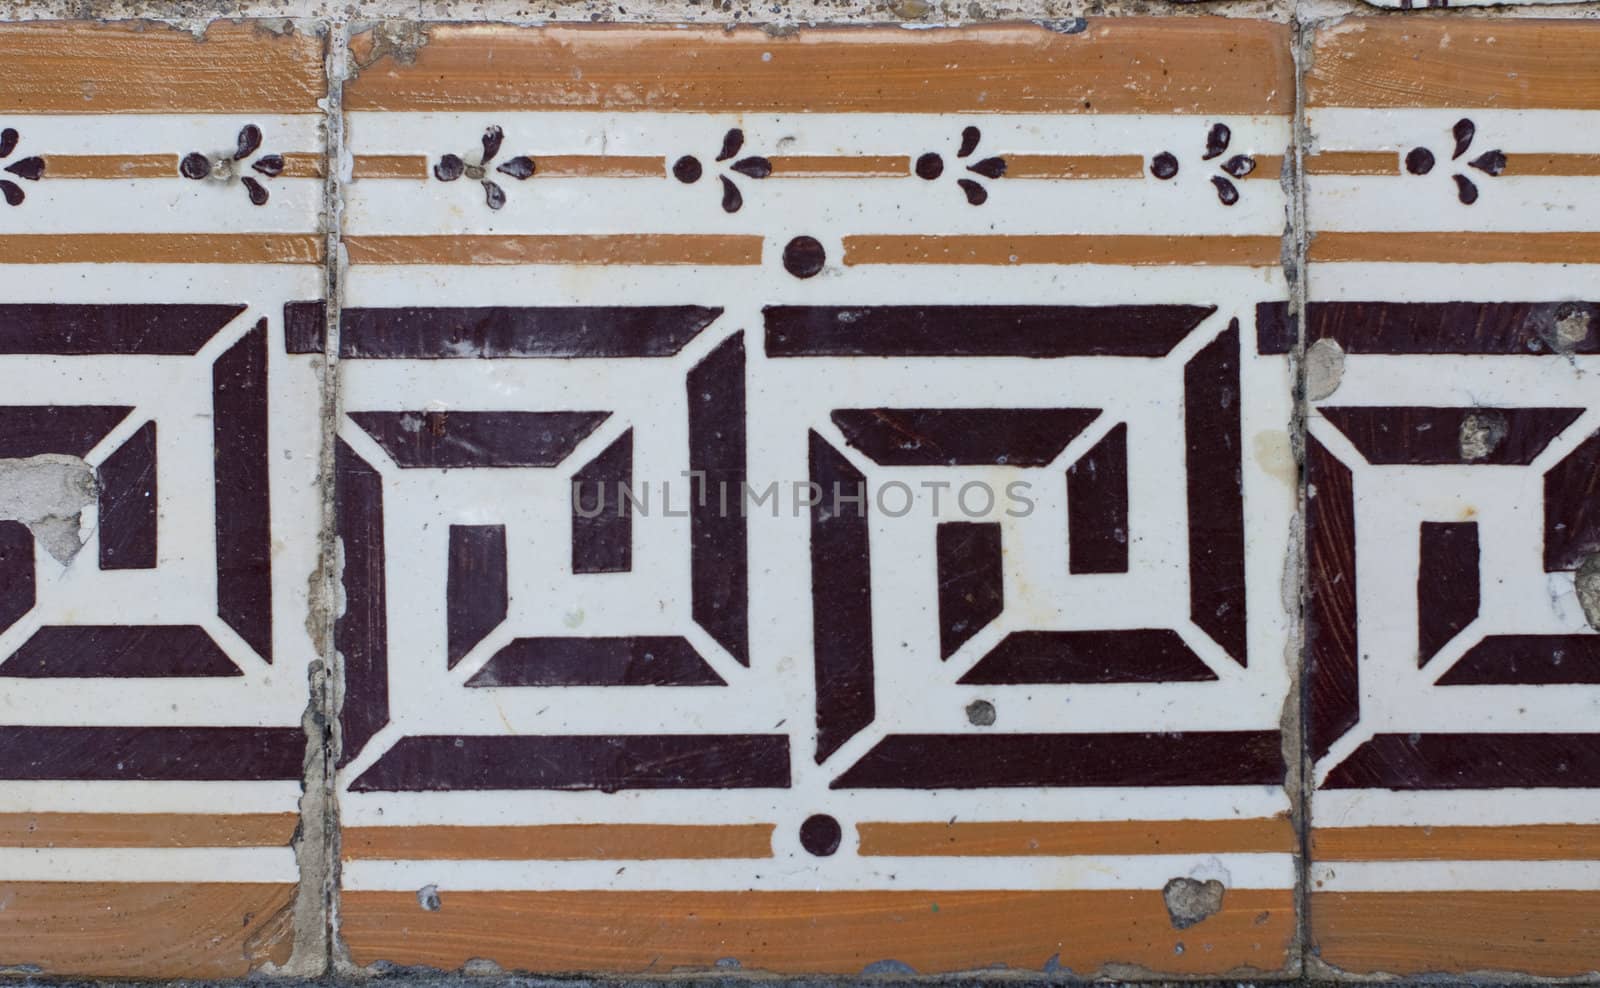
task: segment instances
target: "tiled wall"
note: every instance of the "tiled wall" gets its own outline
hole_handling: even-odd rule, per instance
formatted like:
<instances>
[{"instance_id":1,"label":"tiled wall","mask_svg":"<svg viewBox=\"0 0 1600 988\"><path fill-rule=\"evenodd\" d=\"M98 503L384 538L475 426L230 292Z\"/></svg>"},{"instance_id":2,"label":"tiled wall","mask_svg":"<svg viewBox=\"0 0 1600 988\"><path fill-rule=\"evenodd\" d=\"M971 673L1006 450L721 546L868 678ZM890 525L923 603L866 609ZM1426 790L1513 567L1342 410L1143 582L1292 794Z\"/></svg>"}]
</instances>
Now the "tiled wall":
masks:
<instances>
[{"instance_id":1,"label":"tiled wall","mask_svg":"<svg viewBox=\"0 0 1600 988\"><path fill-rule=\"evenodd\" d=\"M1567 978L1600 970L1600 41L1597 20L1373 15L1306 25L1216 16L928 29L217 23L206 30L64 21L0 24L0 973L171 978L339 973L407 967L617 975L1016 972L1066 976L1280 978L1502 972Z\"/></svg>"}]
</instances>

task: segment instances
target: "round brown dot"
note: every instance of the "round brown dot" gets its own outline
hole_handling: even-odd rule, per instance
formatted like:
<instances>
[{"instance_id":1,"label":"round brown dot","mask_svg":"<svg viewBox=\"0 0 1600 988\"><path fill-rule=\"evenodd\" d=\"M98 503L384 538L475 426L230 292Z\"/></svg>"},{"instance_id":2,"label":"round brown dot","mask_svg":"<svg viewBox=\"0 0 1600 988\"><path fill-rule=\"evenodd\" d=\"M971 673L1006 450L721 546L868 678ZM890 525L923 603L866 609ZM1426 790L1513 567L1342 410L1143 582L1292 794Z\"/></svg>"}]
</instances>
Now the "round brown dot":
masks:
<instances>
[{"instance_id":1,"label":"round brown dot","mask_svg":"<svg viewBox=\"0 0 1600 988\"><path fill-rule=\"evenodd\" d=\"M801 825L799 833L801 845L806 851L815 856L830 856L837 851L841 843L842 833L840 825L836 819L823 813L809 816Z\"/></svg>"},{"instance_id":2,"label":"round brown dot","mask_svg":"<svg viewBox=\"0 0 1600 988\"><path fill-rule=\"evenodd\" d=\"M782 263L786 270L797 278L806 279L814 276L822 270L826 259L826 254L821 244L815 239L809 236L798 236L789 241L783 250Z\"/></svg>"},{"instance_id":3,"label":"round brown dot","mask_svg":"<svg viewBox=\"0 0 1600 988\"><path fill-rule=\"evenodd\" d=\"M938 178L943 174L944 166L942 158L938 153L928 152L920 156L915 163L915 172L917 176L925 180L933 180Z\"/></svg>"},{"instance_id":4,"label":"round brown dot","mask_svg":"<svg viewBox=\"0 0 1600 988\"><path fill-rule=\"evenodd\" d=\"M1179 164L1177 159L1171 152L1161 152L1152 159L1151 172L1156 178L1164 180L1173 178L1179 172Z\"/></svg>"},{"instance_id":5,"label":"round brown dot","mask_svg":"<svg viewBox=\"0 0 1600 988\"><path fill-rule=\"evenodd\" d=\"M1435 157L1427 148L1418 147L1411 150L1406 156L1405 163L1407 171L1414 175L1425 175L1431 171L1435 163Z\"/></svg>"},{"instance_id":6,"label":"round brown dot","mask_svg":"<svg viewBox=\"0 0 1600 988\"><path fill-rule=\"evenodd\" d=\"M693 156L686 155L677 159L672 168L673 176L679 181L686 184L691 184L699 180L702 175L702 164Z\"/></svg>"}]
</instances>

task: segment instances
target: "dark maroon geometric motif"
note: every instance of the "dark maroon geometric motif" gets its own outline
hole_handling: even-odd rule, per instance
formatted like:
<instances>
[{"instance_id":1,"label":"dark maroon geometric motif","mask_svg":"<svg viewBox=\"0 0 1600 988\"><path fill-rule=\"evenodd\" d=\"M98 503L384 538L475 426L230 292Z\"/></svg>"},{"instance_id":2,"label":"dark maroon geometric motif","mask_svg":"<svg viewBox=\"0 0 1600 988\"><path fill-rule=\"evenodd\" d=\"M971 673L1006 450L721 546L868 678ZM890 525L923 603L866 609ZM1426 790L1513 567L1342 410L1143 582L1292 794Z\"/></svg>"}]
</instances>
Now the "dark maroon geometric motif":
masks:
<instances>
[{"instance_id":1,"label":"dark maroon geometric motif","mask_svg":"<svg viewBox=\"0 0 1600 988\"><path fill-rule=\"evenodd\" d=\"M1546 473L1544 479L1544 566L1547 572L1574 571L1581 567L1586 557L1600 551L1600 432L1595 432Z\"/></svg>"},{"instance_id":2,"label":"dark maroon geometric motif","mask_svg":"<svg viewBox=\"0 0 1600 988\"><path fill-rule=\"evenodd\" d=\"M1221 645L1241 666L1247 665L1247 630L1243 504L1239 324L1234 318L1227 329L1191 359L1185 367L1184 417L1187 450L1186 468L1191 619Z\"/></svg>"},{"instance_id":3,"label":"dark maroon geometric motif","mask_svg":"<svg viewBox=\"0 0 1600 988\"><path fill-rule=\"evenodd\" d=\"M1582 414L1582 408L1378 407L1324 406L1319 411L1374 465L1529 464L1562 431ZM1488 437L1466 442L1476 429L1489 431Z\"/></svg>"},{"instance_id":4,"label":"dark maroon geometric motif","mask_svg":"<svg viewBox=\"0 0 1600 988\"><path fill-rule=\"evenodd\" d=\"M766 353L773 357L837 356L1020 356L1041 358L1103 355L1163 357L1217 308L1213 306L1147 305L1088 306L874 306L858 307L765 306Z\"/></svg>"},{"instance_id":5,"label":"dark maroon geometric motif","mask_svg":"<svg viewBox=\"0 0 1600 988\"><path fill-rule=\"evenodd\" d=\"M16 521L4 520L0 522L0 632L4 632L31 609L36 601L36 579L33 536L25 524Z\"/></svg>"},{"instance_id":6,"label":"dark maroon geometric motif","mask_svg":"<svg viewBox=\"0 0 1600 988\"><path fill-rule=\"evenodd\" d=\"M388 720L387 613L382 476L341 440L336 440L335 471L337 525L341 541L344 608L335 625L335 644L343 660L345 689L340 715L342 739L341 764L347 763Z\"/></svg>"},{"instance_id":7,"label":"dark maroon geometric motif","mask_svg":"<svg viewBox=\"0 0 1600 988\"><path fill-rule=\"evenodd\" d=\"M783 735L681 735L531 736L414 736L403 738L375 764L350 784L352 791L579 790L787 788L790 783L789 739Z\"/></svg>"},{"instance_id":8,"label":"dark maroon geometric motif","mask_svg":"<svg viewBox=\"0 0 1600 988\"><path fill-rule=\"evenodd\" d=\"M402 468L521 467L556 467L611 414L605 411L562 412L380 411L348 412L350 418L373 438Z\"/></svg>"},{"instance_id":9,"label":"dark maroon geometric motif","mask_svg":"<svg viewBox=\"0 0 1600 988\"><path fill-rule=\"evenodd\" d=\"M1283 782L1285 770L1278 731L1064 734L1000 734L890 735L829 785L836 789L962 789L1004 787L1082 787L1246 785L1277 785Z\"/></svg>"},{"instance_id":10,"label":"dark maroon geometric motif","mask_svg":"<svg viewBox=\"0 0 1600 988\"><path fill-rule=\"evenodd\" d=\"M1592 788L1600 786L1600 734L1530 733L1436 733L1428 734L1381 734L1373 737L1332 770L1322 788L1382 788L1399 790L1446 790L1500 788Z\"/></svg>"},{"instance_id":11,"label":"dark maroon geometric motif","mask_svg":"<svg viewBox=\"0 0 1600 988\"><path fill-rule=\"evenodd\" d=\"M573 478L571 524L571 566L574 574L628 572L632 564L632 501L621 492L633 490L633 432L631 428L575 473Z\"/></svg>"},{"instance_id":12,"label":"dark maroon geometric motif","mask_svg":"<svg viewBox=\"0 0 1600 988\"><path fill-rule=\"evenodd\" d=\"M272 662L272 605L270 496L268 449L267 323L264 317L213 364L213 421L217 588L217 614L267 662Z\"/></svg>"},{"instance_id":13,"label":"dark maroon geometric motif","mask_svg":"<svg viewBox=\"0 0 1600 988\"><path fill-rule=\"evenodd\" d=\"M14 653L0 665L0 678L123 678L232 677L243 673L198 625L150 626L42 626Z\"/></svg>"},{"instance_id":14,"label":"dark maroon geometric motif","mask_svg":"<svg viewBox=\"0 0 1600 988\"><path fill-rule=\"evenodd\" d=\"M845 503L835 504L835 492L846 498L863 490L866 478L840 453L815 432L809 432L809 477L822 493L811 509L812 612L818 739L815 759L819 764L873 720L875 713L872 637L871 582L867 513L864 507L853 511Z\"/></svg>"},{"instance_id":15,"label":"dark maroon geometric motif","mask_svg":"<svg viewBox=\"0 0 1600 988\"><path fill-rule=\"evenodd\" d=\"M1480 603L1478 525L1472 522L1448 523L1425 522L1421 525L1417 582L1418 604L1418 666L1423 666L1467 625L1478 616Z\"/></svg>"},{"instance_id":16,"label":"dark maroon geometric motif","mask_svg":"<svg viewBox=\"0 0 1600 988\"><path fill-rule=\"evenodd\" d=\"M1525 356L1557 352L1587 354L1600 352L1600 329L1590 328L1580 339L1562 329L1583 321L1596 325L1593 315L1600 312L1600 303L1562 300L1551 302L1310 302L1306 307L1306 345L1325 339L1336 342L1349 354L1485 354ZM1281 354L1292 350L1297 337L1286 302L1273 302L1257 306L1258 353Z\"/></svg>"},{"instance_id":17,"label":"dark maroon geometric motif","mask_svg":"<svg viewBox=\"0 0 1600 988\"><path fill-rule=\"evenodd\" d=\"M936 558L941 657L946 660L976 633L1000 616L1003 609L1003 566L1000 525L996 523L958 523L940 523L936 530Z\"/></svg>"},{"instance_id":18,"label":"dark maroon geometric motif","mask_svg":"<svg viewBox=\"0 0 1600 988\"><path fill-rule=\"evenodd\" d=\"M463 526L451 525L449 531L448 559L446 580L447 666L452 669L479 642L505 619L508 607L506 530L504 525Z\"/></svg>"},{"instance_id":19,"label":"dark maroon geometric motif","mask_svg":"<svg viewBox=\"0 0 1600 988\"><path fill-rule=\"evenodd\" d=\"M958 681L963 684L985 685L1034 684L1196 682L1216 680L1216 674L1169 628L1104 631L1019 631L1010 633Z\"/></svg>"},{"instance_id":20,"label":"dark maroon geometric motif","mask_svg":"<svg viewBox=\"0 0 1600 988\"><path fill-rule=\"evenodd\" d=\"M104 570L156 568L157 562L157 459L156 423L150 420L103 462L97 472L99 486L98 503L99 567Z\"/></svg>"},{"instance_id":21,"label":"dark maroon geometric motif","mask_svg":"<svg viewBox=\"0 0 1600 988\"><path fill-rule=\"evenodd\" d=\"M852 447L858 448L876 463L888 466L947 466L1000 464L1021 467L1049 464L1101 411L1087 408L872 408L835 410L830 416Z\"/></svg>"},{"instance_id":22,"label":"dark maroon geometric motif","mask_svg":"<svg viewBox=\"0 0 1600 988\"><path fill-rule=\"evenodd\" d=\"M116 305L13 303L0 305L0 354L113 355L193 355L247 307L242 305L121 304Z\"/></svg>"},{"instance_id":23,"label":"dark maroon geometric motif","mask_svg":"<svg viewBox=\"0 0 1600 988\"><path fill-rule=\"evenodd\" d=\"M78 457L86 456L103 438L134 409L126 406L0 406L0 458L24 458L46 454L59 454Z\"/></svg>"},{"instance_id":24,"label":"dark maroon geometric motif","mask_svg":"<svg viewBox=\"0 0 1600 988\"><path fill-rule=\"evenodd\" d=\"M690 504L691 609L694 620L742 665L749 666L747 533L744 513L737 504L746 480L745 352L742 332L733 334L690 370L686 378L689 442L689 469L701 486Z\"/></svg>"},{"instance_id":25,"label":"dark maroon geometric motif","mask_svg":"<svg viewBox=\"0 0 1600 988\"><path fill-rule=\"evenodd\" d=\"M638 636L634 637L554 637L518 638L498 651L465 685L472 687L603 686L724 686L725 682L683 638L672 636Z\"/></svg>"},{"instance_id":26,"label":"dark maroon geometric motif","mask_svg":"<svg viewBox=\"0 0 1600 988\"><path fill-rule=\"evenodd\" d=\"M0 726L0 780L232 781L300 780L307 746L306 733L299 727L92 727Z\"/></svg>"},{"instance_id":27,"label":"dark maroon geometric motif","mask_svg":"<svg viewBox=\"0 0 1600 988\"><path fill-rule=\"evenodd\" d=\"M1359 674L1357 645L1356 548L1353 478L1350 469L1313 437L1306 436L1306 466L1307 474L1306 530L1309 580L1307 622L1309 738L1314 759L1325 755L1333 743L1355 725L1359 717Z\"/></svg>"},{"instance_id":28,"label":"dark maroon geometric motif","mask_svg":"<svg viewBox=\"0 0 1600 988\"><path fill-rule=\"evenodd\" d=\"M1472 648L1437 681L1437 685L1494 685L1517 684L1555 685L1566 684L1600 684L1600 635L1590 634L1567 635L1499 635L1486 637Z\"/></svg>"},{"instance_id":29,"label":"dark maroon geometric motif","mask_svg":"<svg viewBox=\"0 0 1600 988\"><path fill-rule=\"evenodd\" d=\"M722 308L686 305L676 306L559 307L346 307L340 313L339 350L342 357L376 359L549 358L602 357L671 357L722 314ZM327 326L323 302L293 302L285 305L286 343L289 353L322 353Z\"/></svg>"},{"instance_id":30,"label":"dark maroon geometric motif","mask_svg":"<svg viewBox=\"0 0 1600 988\"><path fill-rule=\"evenodd\" d=\"M1128 569L1128 540L1127 424L1119 423L1098 443L1067 469L1068 550L1069 572L1074 574L1125 573Z\"/></svg>"}]
</instances>

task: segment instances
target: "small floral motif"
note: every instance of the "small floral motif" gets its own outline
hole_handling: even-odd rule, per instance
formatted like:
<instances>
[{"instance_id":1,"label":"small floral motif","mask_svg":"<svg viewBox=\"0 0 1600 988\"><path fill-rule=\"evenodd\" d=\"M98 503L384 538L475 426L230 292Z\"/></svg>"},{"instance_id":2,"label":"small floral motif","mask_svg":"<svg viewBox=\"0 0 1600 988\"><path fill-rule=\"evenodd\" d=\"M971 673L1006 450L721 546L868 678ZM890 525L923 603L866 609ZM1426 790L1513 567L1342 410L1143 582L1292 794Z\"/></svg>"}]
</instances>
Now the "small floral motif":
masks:
<instances>
[{"instance_id":1,"label":"small floral motif","mask_svg":"<svg viewBox=\"0 0 1600 988\"><path fill-rule=\"evenodd\" d=\"M1451 156L1452 161L1458 160L1469 151L1477 130L1474 121L1463 117L1453 125L1454 150ZM1491 177L1497 177L1503 172L1507 164L1507 157L1500 149L1493 149L1485 152L1465 164ZM1435 155L1427 147L1414 147L1405 157L1405 169L1412 175L1425 175L1431 172L1436 163ZM1457 198L1464 205L1473 205L1479 199L1479 188L1466 174L1458 172L1452 175L1457 190Z\"/></svg>"},{"instance_id":2,"label":"small floral motif","mask_svg":"<svg viewBox=\"0 0 1600 988\"><path fill-rule=\"evenodd\" d=\"M504 137L502 128L491 124L481 137L482 155L469 154L465 157L452 154L442 155L432 171L438 181L451 182L463 177L480 182L484 190L486 203L491 210L500 210L507 201L504 189L487 175L491 162L501 150ZM495 167L495 171L521 181L535 175L536 167L533 158L520 154L505 161Z\"/></svg>"},{"instance_id":3,"label":"small floral motif","mask_svg":"<svg viewBox=\"0 0 1600 988\"><path fill-rule=\"evenodd\" d=\"M1231 206L1239 202L1240 194L1233 180L1242 179L1255 170L1256 162L1252 156L1244 154L1235 154L1219 164L1220 169L1226 175L1212 175L1210 179L1219 200L1224 206ZM1226 124L1216 123L1210 129L1207 135L1205 152L1202 156L1202 161L1212 161L1227 153L1231 140L1231 130ZM1150 171L1158 180L1170 180L1179 173L1179 160L1171 151L1163 151L1152 158Z\"/></svg>"},{"instance_id":4,"label":"small floral motif","mask_svg":"<svg viewBox=\"0 0 1600 988\"><path fill-rule=\"evenodd\" d=\"M37 181L45 172L45 160L38 156L30 156L5 165L3 171L29 181ZM12 180L0 179L0 192L8 206L18 206L25 200L24 190ZM0 160L9 158L18 145L20 138L18 131L10 127L0 130Z\"/></svg>"},{"instance_id":5,"label":"small floral motif","mask_svg":"<svg viewBox=\"0 0 1600 988\"><path fill-rule=\"evenodd\" d=\"M946 169L943 157L935 152L927 152L918 157L914 166L915 173L924 180L932 181L941 177ZM1000 179L1006 172L1006 162L1003 157L995 156L982 159L967 166L967 172L992 180ZM988 192L982 183L964 177L956 181L970 205L977 206L987 202ZM962 131L961 142L956 155L958 159L967 159L974 154L981 140L981 131L975 126L967 126Z\"/></svg>"},{"instance_id":6,"label":"small floral motif","mask_svg":"<svg viewBox=\"0 0 1600 988\"><path fill-rule=\"evenodd\" d=\"M759 155L740 158L727 167L734 172L755 180L766 179L772 172L772 166L768 158ZM677 180L685 184L693 184L702 177L704 170L700 161L692 155L683 155L673 164L672 173ZM718 174L722 190L722 209L729 214L739 212L743 205L743 197L736 183L726 175ZM745 136L740 128L732 128L724 135L722 148L714 160L720 163L734 158L743 147Z\"/></svg>"},{"instance_id":7,"label":"small floral motif","mask_svg":"<svg viewBox=\"0 0 1600 988\"><path fill-rule=\"evenodd\" d=\"M280 175L285 167L284 158L278 154L256 155L262 145L263 135L261 129L253 124L246 124L237 135L236 148L231 154L222 153L212 157L199 152L191 152L181 160L179 170L183 177L193 180L212 178L226 180L234 176L247 165L260 175L269 178ZM251 176L241 176L240 180L251 203L257 206L265 205L269 199L269 192L261 182Z\"/></svg>"}]
</instances>

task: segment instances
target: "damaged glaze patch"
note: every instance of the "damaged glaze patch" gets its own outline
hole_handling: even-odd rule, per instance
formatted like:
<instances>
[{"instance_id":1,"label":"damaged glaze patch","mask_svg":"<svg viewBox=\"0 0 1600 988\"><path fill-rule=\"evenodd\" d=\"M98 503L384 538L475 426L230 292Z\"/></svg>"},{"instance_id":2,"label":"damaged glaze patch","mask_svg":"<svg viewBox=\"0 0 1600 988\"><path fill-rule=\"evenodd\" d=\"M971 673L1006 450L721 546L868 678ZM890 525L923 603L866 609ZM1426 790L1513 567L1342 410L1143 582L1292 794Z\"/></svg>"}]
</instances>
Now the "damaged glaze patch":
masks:
<instances>
[{"instance_id":1,"label":"damaged glaze patch","mask_svg":"<svg viewBox=\"0 0 1600 988\"><path fill-rule=\"evenodd\" d=\"M0 460L0 518L25 523L40 545L60 564L69 565L82 547L81 512L95 502L98 491L94 468L80 458L57 454L44 454L24 459Z\"/></svg>"}]
</instances>

